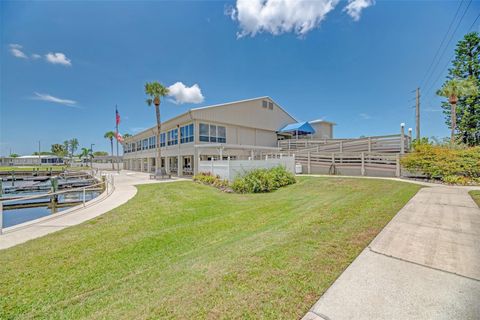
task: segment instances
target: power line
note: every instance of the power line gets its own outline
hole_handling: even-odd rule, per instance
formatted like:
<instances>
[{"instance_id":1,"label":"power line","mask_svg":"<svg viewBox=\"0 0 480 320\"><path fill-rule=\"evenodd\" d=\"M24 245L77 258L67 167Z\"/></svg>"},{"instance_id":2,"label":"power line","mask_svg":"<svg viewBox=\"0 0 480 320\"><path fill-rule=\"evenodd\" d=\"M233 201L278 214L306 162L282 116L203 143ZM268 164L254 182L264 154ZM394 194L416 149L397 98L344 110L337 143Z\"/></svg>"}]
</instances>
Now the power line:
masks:
<instances>
[{"instance_id":1,"label":"power line","mask_svg":"<svg viewBox=\"0 0 480 320\"><path fill-rule=\"evenodd\" d=\"M466 14L472 2L472 0L470 0L461 17L454 30L449 39L440 56L432 71L431 75L434 75L437 68L442 59L452 40L457 31L460 26L462 21ZM428 79L430 79L430 77L429 76L426 82L425 83L425 87L428 83Z\"/></svg>"},{"instance_id":2,"label":"power line","mask_svg":"<svg viewBox=\"0 0 480 320\"><path fill-rule=\"evenodd\" d=\"M451 29L451 28L457 17L461 7L463 3L463 1L464 0L460 1L455 14L442 40L428 68L426 73L423 78L421 82L421 87L423 87L424 82L425 82L436 59Z\"/></svg>"}]
</instances>

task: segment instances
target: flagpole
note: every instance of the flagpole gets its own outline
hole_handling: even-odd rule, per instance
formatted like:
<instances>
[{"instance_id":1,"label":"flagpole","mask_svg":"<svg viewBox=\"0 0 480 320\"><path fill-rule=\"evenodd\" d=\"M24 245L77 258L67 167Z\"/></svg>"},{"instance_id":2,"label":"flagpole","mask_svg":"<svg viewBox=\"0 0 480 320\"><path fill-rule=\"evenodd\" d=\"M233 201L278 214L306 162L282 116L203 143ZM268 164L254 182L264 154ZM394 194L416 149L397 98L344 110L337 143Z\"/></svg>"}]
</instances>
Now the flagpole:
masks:
<instances>
[{"instance_id":1,"label":"flagpole","mask_svg":"<svg viewBox=\"0 0 480 320\"><path fill-rule=\"evenodd\" d=\"M119 121L117 119L118 112L117 105L116 106L115 112L116 132L116 146L117 160L116 158L117 166L117 172L119 173L120 170L119 165L119 150L118 133L118 125Z\"/></svg>"}]
</instances>

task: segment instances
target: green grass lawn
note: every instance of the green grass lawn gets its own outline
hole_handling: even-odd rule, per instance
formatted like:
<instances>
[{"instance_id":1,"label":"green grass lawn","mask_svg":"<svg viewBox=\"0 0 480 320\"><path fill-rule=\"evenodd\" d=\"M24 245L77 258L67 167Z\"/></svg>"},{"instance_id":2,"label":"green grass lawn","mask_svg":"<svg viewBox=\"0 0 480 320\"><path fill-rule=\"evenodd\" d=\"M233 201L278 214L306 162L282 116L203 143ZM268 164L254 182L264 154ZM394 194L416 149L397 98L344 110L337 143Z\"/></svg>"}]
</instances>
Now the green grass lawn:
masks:
<instances>
[{"instance_id":1,"label":"green grass lawn","mask_svg":"<svg viewBox=\"0 0 480 320\"><path fill-rule=\"evenodd\" d=\"M384 226L417 191L419 186L407 183L382 180L302 177L297 184L266 194L239 195L223 193L214 188L186 181L167 184L142 185L134 198L124 205L94 220L0 252L0 319L145 319L160 318L183 319L239 319L297 319L304 315L322 294Z\"/></svg>"},{"instance_id":2,"label":"green grass lawn","mask_svg":"<svg viewBox=\"0 0 480 320\"><path fill-rule=\"evenodd\" d=\"M469 192L473 199L477 204L480 208L480 191L478 190L474 190Z\"/></svg>"}]
</instances>

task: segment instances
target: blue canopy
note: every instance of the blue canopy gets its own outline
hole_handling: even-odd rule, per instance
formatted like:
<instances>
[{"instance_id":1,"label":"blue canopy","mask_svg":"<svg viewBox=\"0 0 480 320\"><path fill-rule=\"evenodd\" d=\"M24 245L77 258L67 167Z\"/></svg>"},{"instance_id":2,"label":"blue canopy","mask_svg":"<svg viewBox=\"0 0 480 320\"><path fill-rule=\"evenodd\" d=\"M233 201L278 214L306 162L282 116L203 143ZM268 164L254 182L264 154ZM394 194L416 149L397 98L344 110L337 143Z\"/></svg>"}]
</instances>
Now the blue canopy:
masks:
<instances>
[{"instance_id":1,"label":"blue canopy","mask_svg":"<svg viewBox=\"0 0 480 320\"><path fill-rule=\"evenodd\" d=\"M286 126L279 130L279 132L288 133L308 134L312 134L316 132L315 131L313 127L308 123L310 122L299 122L301 123L296 123L290 124Z\"/></svg>"}]
</instances>

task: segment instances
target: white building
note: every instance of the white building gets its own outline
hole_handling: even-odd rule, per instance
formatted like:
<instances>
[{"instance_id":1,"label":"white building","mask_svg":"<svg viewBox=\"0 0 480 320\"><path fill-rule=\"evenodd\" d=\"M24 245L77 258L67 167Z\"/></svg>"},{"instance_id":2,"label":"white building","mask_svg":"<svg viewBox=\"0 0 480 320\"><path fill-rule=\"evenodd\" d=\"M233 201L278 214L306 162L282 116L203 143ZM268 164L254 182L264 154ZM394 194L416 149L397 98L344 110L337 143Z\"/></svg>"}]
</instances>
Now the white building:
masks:
<instances>
[{"instance_id":1,"label":"white building","mask_svg":"<svg viewBox=\"0 0 480 320\"><path fill-rule=\"evenodd\" d=\"M168 172L179 175L196 174L199 160L224 159L253 159L258 158L267 153L274 153L279 151L278 145L279 131L289 124L298 123L295 119L272 99L268 96L193 109L162 123L160 140L161 152L161 164ZM156 152L156 125L124 140L124 169L148 172L153 172L156 166L155 162ZM324 139L328 132L332 133L331 129L325 131ZM326 127L334 125L325 122Z\"/></svg>"},{"instance_id":2,"label":"white building","mask_svg":"<svg viewBox=\"0 0 480 320\"><path fill-rule=\"evenodd\" d=\"M29 156L9 157L4 157L0 159L0 164L6 166L27 166L48 165L64 165L64 159L60 157L53 155L27 155Z\"/></svg>"}]
</instances>

